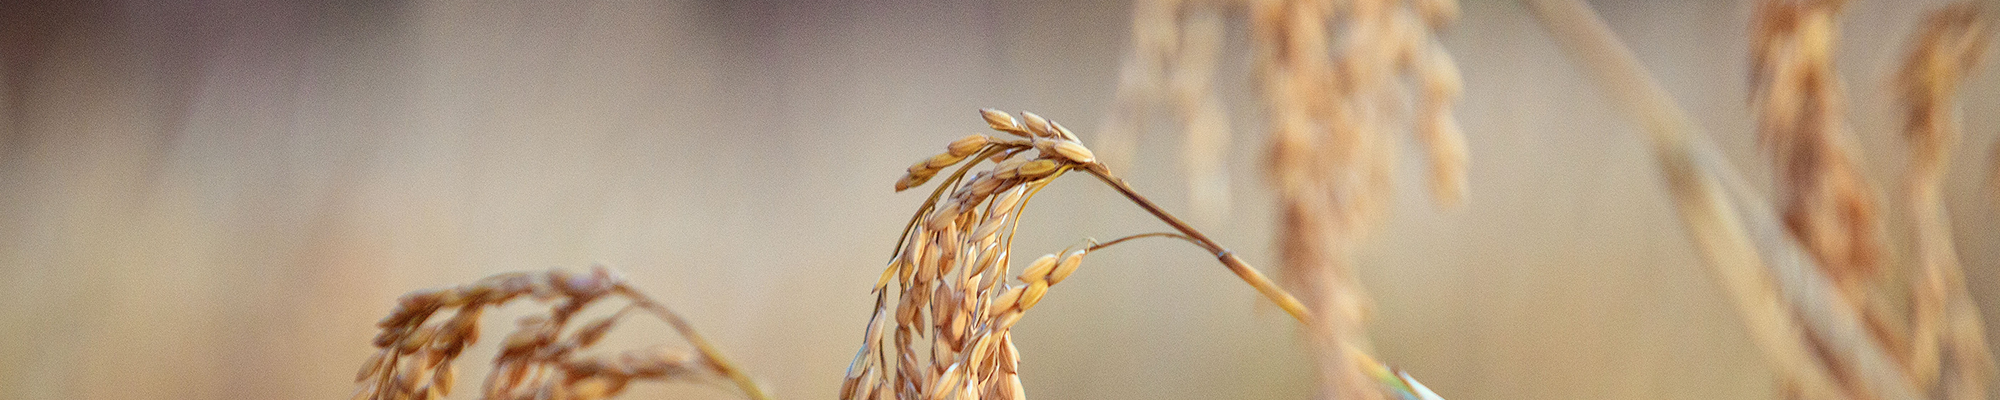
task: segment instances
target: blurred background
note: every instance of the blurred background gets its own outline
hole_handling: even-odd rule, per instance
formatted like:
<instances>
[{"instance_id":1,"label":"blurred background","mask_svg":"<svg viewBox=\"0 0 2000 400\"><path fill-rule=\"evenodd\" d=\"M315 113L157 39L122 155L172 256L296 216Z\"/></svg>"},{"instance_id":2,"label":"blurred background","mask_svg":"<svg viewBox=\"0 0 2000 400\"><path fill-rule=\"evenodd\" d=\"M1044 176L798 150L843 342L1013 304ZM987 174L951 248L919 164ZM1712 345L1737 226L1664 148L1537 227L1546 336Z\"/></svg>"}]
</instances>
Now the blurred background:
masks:
<instances>
[{"instance_id":1,"label":"blurred background","mask_svg":"<svg viewBox=\"0 0 2000 400\"><path fill-rule=\"evenodd\" d=\"M466 282L496 272L607 264L678 309L783 399L832 398L873 305L868 291L921 195L890 190L905 166L984 126L975 109L1031 110L1076 128L1086 141L1110 107L1121 57L1129 52L1130 3L1051 1L702 1L500 2L219 0L215 1L14 1L0 6L0 399L345 399L378 320L404 291ZM1468 94L1457 112L1471 143L1470 193L1459 210L1432 207L1415 143L1407 143L1393 214L1360 253L1361 275L1375 301L1373 340L1381 358L1407 369L1449 399L1771 399L1774 382L1723 294L1698 262L1638 132L1617 114L1515 1L1468 0L1462 20L1441 37L1463 69ZM1313 391L1294 323L1198 250L1178 241L1138 241L1093 254L1085 268L1017 328L1027 392L1038 398L1301 399ZM1771 175L1751 136L1745 84L1748 1L1634 1L1593 2L1662 82L1757 183ZM1861 0L1848 5L1838 64L1851 96L1849 117L1878 191L1895 194L1905 157L1888 82L1920 13L1938 2ZM1974 296L1990 321L2000 321L2000 196L1986 185L2000 114L2000 77L1990 66L1965 86L1966 134L1945 197ZM1261 158L1265 143L1250 77L1249 46L1231 45L1224 53L1218 93L1232 105L1234 208L1193 222L1258 265L1273 266L1272 213ZM1091 179L1067 179L1042 194L1022 225L1019 254L1051 253L1080 240L1159 230L1163 227ZM1148 132L1132 165L1114 166L1172 211L1186 208L1175 133ZM733 394L725 385L645 384L627 398L715 398ZM645 323L622 327L615 347L679 342L664 325ZM476 385L492 352L490 339L466 357L465 385ZM512 328L508 318L490 318L489 339ZM1901 203L1891 198L1885 215L1899 227ZM1248 39L1236 18L1227 43Z\"/></svg>"}]
</instances>

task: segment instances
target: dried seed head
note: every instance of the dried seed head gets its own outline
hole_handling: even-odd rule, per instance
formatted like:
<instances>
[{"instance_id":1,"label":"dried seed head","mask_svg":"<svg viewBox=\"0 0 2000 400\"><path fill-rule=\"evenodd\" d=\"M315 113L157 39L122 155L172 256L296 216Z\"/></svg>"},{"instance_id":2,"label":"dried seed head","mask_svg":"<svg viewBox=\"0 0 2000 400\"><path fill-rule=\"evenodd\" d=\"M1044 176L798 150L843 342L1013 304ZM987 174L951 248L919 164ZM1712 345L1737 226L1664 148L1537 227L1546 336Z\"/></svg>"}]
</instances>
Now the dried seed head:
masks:
<instances>
[{"instance_id":1,"label":"dried seed head","mask_svg":"<svg viewBox=\"0 0 2000 400\"><path fill-rule=\"evenodd\" d=\"M1081 144L1073 141L1059 141L1054 146L1055 152L1063 157L1080 164L1089 164L1095 162L1095 156L1090 150Z\"/></svg>"},{"instance_id":2,"label":"dried seed head","mask_svg":"<svg viewBox=\"0 0 2000 400\"><path fill-rule=\"evenodd\" d=\"M957 303L954 297L956 292L948 285L938 285L930 297L931 309L937 317L936 325L941 327L948 325L949 321L945 320L950 317L952 306Z\"/></svg>"},{"instance_id":3,"label":"dried seed head","mask_svg":"<svg viewBox=\"0 0 2000 400\"><path fill-rule=\"evenodd\" d=\"M541 343L541 336L538 332L527 330L518 330L511 333L503 340L502 349L503 356L510 354L517 354L524 353L540 345Z\"/></svg>"},{"instance_id":4,"label":"dried seed head","mask_svg":"<svg viewBox=\"0 0 2000 400\"><path fill-rule=\"evenodd\" d=\"M915 326L918 312L918 307L914 301L903 301L898 303L897 312L897 323L899 327L906 327Z\"/></svg>"},{"instance_id":5,"label":"dried seed head","mask_svg":"<svg viewBox=\"0 0 2000 400\"><path fill-rule=\"evenodd\" d=\"M617 384L610 378L594 376L580 380L569 385L568 398L577 400L594 399L601 399L615 393Z\"/></svg>"},{"instance_id":6,"label":"dried seed head","mask_svg":"<svg viewBox=\"0 0 2000 400\"><path fill-rule=\"evenodd\" d=\"M1073 142L1080 141L1072 132L1058 122L1050 121L1050 125L1052 129L1057 135L1059 137L1064 140Z\"/></svg>"},{"instance_id":7,"label":"dried seed head","mask_svg":"<svg viewBox=\"0 0 2000 400\"><path fill-rule=\"evenodd\" d=\"M410 354L415 352L420 349L432 339L438 330L437 325L423 327L419 329L413 334L404 338L397 350L403 354Z\"/></svg>"},{"instance_id":8,"label":"dried seed head","mask_svg":"<svg viewBox=\"0 0 2000 400\"><path fill-rule=\"evenodd\" d=\"M619 315L614 315L603 317L586 325L578 330L573 340L580 346L590 346L594 344L604 336L616 322Z\"/></svg>"},{"instance_id":9,"label":"dried seed head","mask_svg":"<svg viewBox=\"0 0 2000 400\"><path fill-rule=\"evenodd\" d=\"M1050 273L1048 280L1051 285L1058 283L1077 270L1080 266L1083 257L1087 252L1081 249L1072 251L1062 259Z\"/></svg>"},{"instance_id":10,"label":"dried seed head","mask_svg":"<svg viewBox=\"0 0 2000 400\"><path fill-rule=\"evenodd\" d=\"M988 360L993 351L995 335L987 334L982 334L976 340L969 349L970 354L967 358L974 361L976 366L979 361Z\"/></svg>"},{"instance_id":11,"label":"dried seed head","mask_svg":"<svg viewBox=\"0 0 2000 400\"><path fill-rule=\"evenodd\" d=\"M427 385L415 391L419 394L415 399L418 400L439 400L443 399L444 395L436 386Z\"/></svg>"},{"instance_id":12,"label":"dried seed head","mask_svg":"<svg viewBox=\"0 0 2000 400\"><path fill-rule=\"evenodd\" d=\"M999 163L1005 161L1020 153L1020 148L1008 148L1007 150L995 152L989 159L990 162Z\"/></svg>"},{"instance_id":13,"label":"dried seed head","mask_svg":"<svg viewBox=\"0 0 2000 400\"><path fill-rule=\"evenodd\" d=\"M906 168L906 173L911 176L917 176L926 179L938 172L938 169L930 166L931 160L935 157L927 157L918 161Z\"/></svg>"},{"instance_id":14,"label":"dried seed head","mask_svg":"<svg viewBox=\"0 0 2000 400\"><path fill-rule=\"evenodd\" d=\"M941 335L941 337L946 337L954 346L962 344L963 333L966 332L967 328L970 323L969 318L970 316L965 313L959 312L955 312L950 314L952 315L951 321L944 332L947 335Z\"/></svg>"},{"instance_id":15,"label":"dried seed head","mask_svg":"<svg viewBox=\"0 0 2000 400\"><path fill-rule=\"evenodd\" d=\"M936 197L913 221L915 229L902 238L904 250L893 259L876 286L883 296L860 353L850 366L840 391L842 398L942 399L1019 396L1019 388L1000 388L1009 382L995 370L1013 374L1016 350L1006 340L1006 332L1022 318L1026 309L1038 303L1055 281L1075 272L1084 252L1068 252L1069 258L1049 254L1030 264L1019 277L1024 285L1006 285L1009 246L1002 243L1001 234L1013 224L1030 188L1060 171L1096 163L1095 155L1068 128L1033 113L1021 113L1021 119L987 108L981 114L993 129L1030 138L1026 140L971 135L950 143L945 154L930 157L911 167L897 189L911 188L982 151L992 152L993 168L941 185L952 190ZM893 302L887 300L889 276L905 275ZM888 316L893 303L896 327L892 342L883 338ZM1033 157L1015 156L1033 149Z\"/></svg>"},{"instance_id":16,"label":"dried seed head","mask_svg":"<svg viewBox=\"0 0 2000 400\"><path fill-rule=\"evenodd\" d=\"M374 376L382 370L387 353L387 351L378 351L366 361L355 379L356 382L363 382Z\"/></svg>"},{"instance_id":17,"label":"dried seed head","mask_svg":"<svg viewBox=\"0 0 2000 400\"><path fill-rule=\"evenodd\" d=\"M984 279L979 283L978 290L983 292L989 290L1000 281L1006 278L996 275L988 279ZM1006 262L1006 252L1003 250L997 250L992 252L992 264L998 264ZM987 262L983 260L981 262Z\"/></svg>"},{"instance_id":18,"label":"dried seed head","mask_svg":"<svg viewBox=\"0 0 2000 400\"><path fill-rule=\"evenodd\" d=\"M1004 215L1011 214L1020 199L1022 199L1026 191L1026 186L1017 186L1012 189L1006 191L996 198L991 205L992 209L991 214Z\"/></svg>"},{"instance_id":19,"label":"dried seed head","mask_svg":"<svg viewBox=\"0 0 2000 400\"><path fill-rule=\"evenodd\" d=\"M988 136L975 134L967 136L952 142L947 147L948 154L954 155L960 157L968 157L977 153L984 148L991 142Z\"/></svg>"},{"instance_id":20,"label":"dried seed head","mask_svg":"<svg viewBox=\"0 0 2000 400\"><path fill-rule=\"evenodd\" d=\"M684 350L663 346L654 346L649 348L626 351L619 358L620 368L630 371L633 376L659 376L663 377L683 373L691 369L696 368L701 359L697 355Z\"/></svg>"},{"instance_id":21,"label":"dried seed head","mask_svg":"<svg viewBox=\"0 0 2000 400\"><path fill-rule=\"evenodd\" d=\"M967 186L968 191L967 196L975 200L969 203L975 205L979 202L990 196L1000 188L1004 181L982 172L982 175L973 179L971 184Z\"/></svg>"},{"instance_id":22,"label":"dried seed head","mask_svg":"<svg viewBox=\"0 0 2000 400\"><path fill-rule=\"evenodd\" d=\"M1006 384L1000 384L1000 400L1028 400L1028 391L1020 385L1020 376L1009 371L1006 375Z\"/></svg>"},{"instance_id":23,"label":"dried seed head","mask_svg":"<svg viewBox=\"0 0 2000 400\"><path fill-rule=\"evenodd\" d=\"M1041 159L1028 162L1020 166L1016 172L1016 176L1021 179L1037 179L1053 173L1059 166L1056 161L1048 159Z\"/></svg>"},{"instance_id":24,"label":"dried seed head","mask_svg":"<svg viewBox=\"0 0 2000 400\"><path fill-rule=\"evenodd\" d=\"M1044 138L1054 138L1059 136L1050 124L1048 120L1034 113L1023 111L1021 114L1025 122L1026 127L1035 137Z\"/></svg>"},{"instance_id":25,"label":"dried seed head","mask_svg":"<svg viewBox=\"0 0 2000 400\"><path fill-rule=\"evenodd\" d=\"M934 382L927 399L936 400L942 400L959 389L960 383L964 374L958 373L959 368L959 364L952 364L942 371Z\"/></svg>"},{"instance_id":26,"label":"dried seed head","mask_svg":"<svg viewBox=\"0 0 2000 400\"><path fill-rule=\"evenodd\" d=\"M399 298L399 306L410 309L421 309L434 308L441 305L443 298L452 290L448 289L423 289L411 292Z\"/></svg>"},{"instance_id":27,"label":"dried seed head","mask_svg":"<svg viewBox=\"0 0 2000 400\"><path fill-rule=\"evenodd\" d=\"M866 399L866 396L856 390L861 390L863 379L869 377L863 375L872 375L873 369L867 371L867 374L860 374L859 371L851 371L849 376L843 380L842 386L840 390L841 400Z\"/></svg>"},{"instance_id":28,"label":"dried seed head","mask_svg":"<svg viewBox=\"0 0 2000 400\"><path fill-rule=\"evenodd\" d=\"M1045 296L1049 289L1049 281L1038 281L1030 284L1022 295L1019 301L1019 308L1024 311L1030 309L1036 304Z\"/></svg>"},{"instance_id":29,"label":"dried seed head","mask_svg":"<svg viewBox=\"0 0 2000 400\"><path fill-rule=\"evenodd\" d=\"M1004 292L993 301L993 308L990 309L988 317L993 318L1010 311L1014 310L1020 299L1026 291L1025 287L1013 287Z\"/></svg>"},{"instance_id":30,"label":"dried seed head","mask_svg":"<svg viewBox=\"0 0 2000 400\"><path fill-rule=\"evenodd\" d=\"M994 130L1006 132L1017 135L1022 135L1021 128L1014 118L1006 113L995 109L987 108L980 110L982 117L989 125Z\"/></svg>"},{"instance_id":31,"label":"dried seed head","mask_svg":"<svg viewBox=\"0 0 2000 400\"><path fill-rule=\"evenodd\" d=\"M969 155L958 155L950 153L944 153L933 156L925 161L925 165L928 169L935 170L941 170L956 164L964 160Z\"/></svg>"},{"instance_id":32,"label":"dried seed head","mask_svg":"<svg viewBox=\"0 0 2000 400\"><path fill-rule=\"evenodd\" d=\"M969 299L977 299L980 291L988 285L985 272L991 266L991 262L995 260L994 251L981 252L979 257L964 274L964 278L959 285L970 295L964 296Z\"/></svg>"},{"instance_id":33,"label":"dried seed head","mask_svg":"<svg viewBox=\"0 0 2000 400\"><path fill-rule=\"evenodd\" d=\"M1002 314L994 319L991 326L997 330L1008 330L1024 316L1023 309L1017 306Z\"/></svg>"},{"instance_id":34,"label":"dried seed head","mask_svg":"<svg viewBox=\"0 0 2000 400\"><path fill-rule=\"evenodd\" d=\"M403 390L407 391L416 388L418 382L423 381L428 379L429 370L423 367L420 362L412 362L401 363L396 371L394 383Z\"/></svg>"},{"instance_id":35,"label":"dried seed head","mask_svg":"<svg viewBox=\"0 0 2000 400\"><path fill-rule=\"evenodd\" d=\"M1047 254L1033 261L1018 277L1022 282L1031 284L1048 280L1049 273L1053 271L1057 265L1058 259L1056 255L1052 254Z\"/></svg>"},{"instance_id":36,"label":"dried seed head","mask_svg":"<svg viewBox=\"0 0 2000 400\"><path fill-rule=\"evenodd\" d=\"M1001 333L1001 341L1003 346L999 355L1000 365L1005 373L1010 374L1018 373L1017 369L1020 352L1015 344L1011 339L1011 333Z\"/></svg>"},{"instance_id":37,"label":"dried seed head","mask_svg":"<svg viewBox=\"0 0 2000 400\"><path fill-rule=\"evenodd\" d=\"M996 218L990 218L983 223L972 233L971 237L982 239L996 235L1001 228L1006 225L1008 219L1006 215L1002 215Z\"/></svg>"},{"instance_id":38,"label":"dried seed head","mask_svg":"<svg viewBox=\"0 0 2000 400\"><path fill-rule=\"evenodd\" d=\"M456 364L446 362L442 367L433 380L432 387L437 389L439 395L449 395L454 387L457 380L458 370Z\"/></svg>"},{"instance_id":39,"label":"dried seed head","mask_svg":"<svg viewBox=\"0 0 2000 400\"><path fill-rule=\"evenodd\" d=\"M1031 161L1023 159L1014 159L1001 162L993 168L993 177L1004 180L1017 178L1019 175L1019 169Z\"/></svg>"},{"instance_id":40,"label":"dried seed head","mask_svg":"<svg viewBox=\"0 0 2000 400\"><path fill-rule=\"evenodd\" d=\"M895 186L895 190L899 192L921 185L930 179L931 175L927 174L922 175L912 174L907 174L898 180Z\"/></svg>"},{"instance_id":41,"label":"dried seed head","mask_svg":"<svg viewBox=\"0 0 2000 400\"><path fill-rule=\"evenodd\" d=\"M934 280L939 276L942 262L942 249L932 248L926 250L924 259L918 263L914 282L921 284L927 283Z\"/></svg>"}]
</instances>

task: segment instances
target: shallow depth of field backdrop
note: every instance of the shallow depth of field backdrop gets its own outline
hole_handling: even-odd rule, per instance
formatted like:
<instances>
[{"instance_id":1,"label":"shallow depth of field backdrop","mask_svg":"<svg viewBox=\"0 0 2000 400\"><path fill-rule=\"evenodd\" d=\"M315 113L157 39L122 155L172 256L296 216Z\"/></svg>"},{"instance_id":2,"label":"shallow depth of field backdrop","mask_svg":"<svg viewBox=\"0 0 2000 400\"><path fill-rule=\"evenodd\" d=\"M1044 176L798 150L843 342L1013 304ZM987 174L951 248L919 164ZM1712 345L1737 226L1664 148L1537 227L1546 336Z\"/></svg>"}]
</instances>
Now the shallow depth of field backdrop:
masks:
<instances>
[{"instance_id":1,"label":"shallow depth of field backdrop","mask_svg":"<svg viewBox=\"0 0 2000 400\"><path fill-rule=\"evenodd\" d=\"M1035 111L1072 126L1089 142L1110 101L1130 33L1126 2L994 1L492 2L9 1L0 12L0 312L0 399L345 399L379 317L400 293L505 271L606 263L681 311L784 399L831 398L859 341L876 275L921 195L890 192L903 167L982 127L977 107ZM1459 111L1471 149L1469 198L1459 211L1433 209L1414 144L1407 145L1392 217L1359 255L1361 274L1376 303L1372 334L1381 355L1452 399L1771 399L1774 382L1726 299L1698 262L1640 138L1514 1L1467 0L1463 19L1441 38L1463 68L1468 93ZM1028 393L1050 399L1302 399L1312 386L1294 323L1192 246L1156 239L1099 252L1017 329ZM1750 1L1600 1L1594 3L1672 93L1759 184L1770 176L1749 132L1745 48ZM1849 116L1878 191L1895 193L1905 157L1887 81L1926 1L1856 0L1848 8L1837 62L1852 98ZM1965 86L1966 136L1945 195L1972 290L1988 321L2000 321L2000 198L1984 186L2000 111L2000 73L1990 66ZM1194 222L1262 267L1272 267L1272 219L1261 162L1265 142L1251 91L1247 46L1226 51L1218 92L1233 104L1235 208ZM1025 218L1018 253L1049 253L1086 236L1109 238L1161 227L1095 181L1072 178L1052 186ZM1150 131L1135 165L1113 165L1170 209L1185 209L1176 132ZM645 385L628 398L716 398L733 392L714 385ZM641 323L613 335L615 347L678 342L663 325ZM475 385L508 318L488 319L489 337L467 359L466 385ZM1902 202L1891 197L1885 215L1899 223ZM1227 41L1245 40L1239 21Z\"/></svg>"}]
</instances>

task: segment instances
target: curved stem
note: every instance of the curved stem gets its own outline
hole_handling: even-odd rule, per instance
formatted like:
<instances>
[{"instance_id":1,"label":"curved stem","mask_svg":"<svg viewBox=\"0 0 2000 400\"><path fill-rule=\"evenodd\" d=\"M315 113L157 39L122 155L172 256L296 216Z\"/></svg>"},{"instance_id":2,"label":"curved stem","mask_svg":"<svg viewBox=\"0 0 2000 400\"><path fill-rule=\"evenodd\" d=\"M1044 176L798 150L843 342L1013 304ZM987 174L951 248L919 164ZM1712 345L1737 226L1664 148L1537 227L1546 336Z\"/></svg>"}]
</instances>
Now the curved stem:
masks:
<instances>
[{"instance_id":1,"label":"curved stem","mask_svg":"<svg viewBox=\"0 0 2000 400\"><path fill-rule=\"evenodd\" d=\"M1140 194L1128 184L1100 164L1091 164L1081 169L1096 177L1180 233L1153 233L1130 236L1095 246L1092 250L1131 239L1152 236L1168 236L1181 238L1210 252L1226 267L1301 323L1310 325L1312 320L1306 307L1295 297L1227 249ZM1364 372L1395 389L1424 400L1436 400L1436 396L1425 391L1415 391L1407 381L1414 381L1405 375L1397 373L1353 344L1342 342L1345 352Z\"/></svg>"},{"instance_id":2,"label":"curved stem","mask_svg":"<svg viewBox=\"0 0 2000 400\"><path fill-rule=\"evenodd\" d=\"M691 324L667 307L642 293L629 287L621 285L617 288L617 292L631 300L633 305L650 313L672 326L690 345L694 347L717 372L733 381L738 388L751 400L771 400L751 378L721 354L717 349L695 330Z\"/></svg>"},{"instance_id":3,"label":"curved stem","mask_svg":"<svg viewBox=\"0 0 2000 400\"><path fill-rule=\"evenodd\" d=\"M1139 194L1126 183L1100 164L1089 164L1082 169L1110 186L1142 208L1187 237L1191 242L1212 254L1228 269L1302 323L1309 323L1311 318L1305 307L1297 298L1278 286L1271 280L1227 249L1194 228L1183 220L1167 212L1149 199Z\"/></svg>"},{"instance_id":4,"label":"curved stem","mask_svg":"<svg viewBox=\"0 0 2000 400\"><path fill-rule=\"evenodd\" d=\"M1151 233L1137 234L1119 238L1087 247L1085 251L1091 252L1130 240L1152 237L1164 237L1175 238L1190 242L1200 244L1191 238L1184 235L1168 232L1153 232Z\"/></svg>"}]
</instances>

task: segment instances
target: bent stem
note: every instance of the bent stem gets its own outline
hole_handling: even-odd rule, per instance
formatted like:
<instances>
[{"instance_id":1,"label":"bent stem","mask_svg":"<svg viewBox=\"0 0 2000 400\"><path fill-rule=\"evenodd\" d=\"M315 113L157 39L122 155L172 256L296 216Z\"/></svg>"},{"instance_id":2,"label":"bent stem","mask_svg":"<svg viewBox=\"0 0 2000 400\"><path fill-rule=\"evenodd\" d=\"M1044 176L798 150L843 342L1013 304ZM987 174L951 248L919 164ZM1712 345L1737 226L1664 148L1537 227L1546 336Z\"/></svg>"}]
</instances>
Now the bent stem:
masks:
<instances>
[{"instance_id":1,"label":"bent stem","mask_svg":"<svg viewBox=\"0 0 2000 400\"><path fill-rule=\"evenodd\" d=\"M1122 179L1117 177L1101 164L1093 163L1081 168L1117 191L1131 201L1180 233L1154 233L1137 235L1119 239L1096 246L1100 247L1135 238L1151 236L1165 236L1183 239L1211 253L1227 268L1301 323L1311 325L1310 313L1302 302L1229 250L1193 227L1183 220L1169 213L1146 197L1140 194ZM1415 390L1422 384L1417 384L1405 374L1393 370L1361 349L1351 344L1343 343L1346 352L1362 371L1394 389L1413 394L1427 400L1437 398L1427 390Z\"/></svg>"},{"instance_id":2,"label":"bent stem","mask_svg":"<svg viewBox=\"0 0 2000 400\"><path fill-rule=\"evenodd\" d=\"M772 400L754 381L695 330L691 324L667 307L644 294L621 284L616 287L616 292L632 301L632 305L648 312L667 323L703 356L705 361L711 365L718 373L728 378L751 400Z\"/></svg>"},{"instance_id":3,"label":"bent stem","mask_svg":"<svg viewBox=\"0 0 2000 400\"><path fill-rule=\"evenodd\" d=\"M1311 318L1304 305L1292 295L1278 286L1267 277L1238 257L1230 250L1217 243L1179 218L1167 212L1149 199L1138 193L1124 181L1114 175L1101 164L1090 164L1083 169L1119 192L1137 205L1179 232L1190 242L1212 254L1226 267L1301 323L1309 323Z\"/></svg>"},{"instance_id":4,"label":"bent stem","mask_svg":"<svg viewBox=\"0 0 2000 400\"><path fill-rule=\"evenodd\" d=\"M1199 243L1184 235L1167 232L1151 232L1153 233L1136 234L1115 239L1105 242L1092 244L1086 248L1086 251L1092 252L1127 241L1144 238L1153 237L1162 237L1180 239L1192 243Z\"/></svg>"}]
</instances>

